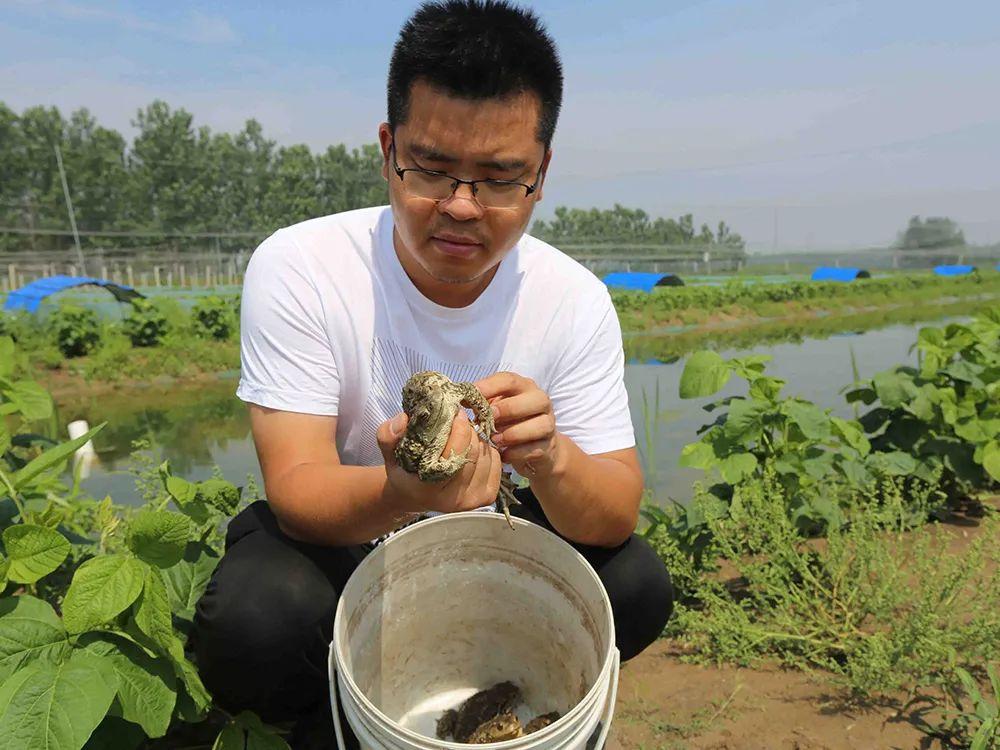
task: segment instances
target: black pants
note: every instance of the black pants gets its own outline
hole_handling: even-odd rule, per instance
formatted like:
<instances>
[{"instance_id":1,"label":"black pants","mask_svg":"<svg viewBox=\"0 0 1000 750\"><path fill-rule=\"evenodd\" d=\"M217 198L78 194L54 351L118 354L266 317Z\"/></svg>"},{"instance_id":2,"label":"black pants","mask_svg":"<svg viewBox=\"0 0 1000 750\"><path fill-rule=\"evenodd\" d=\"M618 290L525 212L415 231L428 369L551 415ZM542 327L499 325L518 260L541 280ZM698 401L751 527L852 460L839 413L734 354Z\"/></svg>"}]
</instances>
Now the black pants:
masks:
<instances>
[{"instance_id":1,"label":"black pants","mask_svg":"<svg viewBox=\"0 0 1000 750\"><path fill-rule=\"evenodd\" d=\"M253 710L266 721L279 722L312 714L329 727L327 658L336 604L349 576L371 548L366 545L346 547L322 547L294 541L280 530L267 502L256 502L232 519L227 532L224 555L196 609L192 639L201 677L218 703L229 711ZM669 575L661 560L641 537L634 535L620 547L611 549L572 544L592 565L606 588L612 606L617 644L623 661L633 657L657 639L672 612L673 592ZM530 488L515 491L522 504L511 508L513 514L552 530Z\"/></svg>"}]
</instances>

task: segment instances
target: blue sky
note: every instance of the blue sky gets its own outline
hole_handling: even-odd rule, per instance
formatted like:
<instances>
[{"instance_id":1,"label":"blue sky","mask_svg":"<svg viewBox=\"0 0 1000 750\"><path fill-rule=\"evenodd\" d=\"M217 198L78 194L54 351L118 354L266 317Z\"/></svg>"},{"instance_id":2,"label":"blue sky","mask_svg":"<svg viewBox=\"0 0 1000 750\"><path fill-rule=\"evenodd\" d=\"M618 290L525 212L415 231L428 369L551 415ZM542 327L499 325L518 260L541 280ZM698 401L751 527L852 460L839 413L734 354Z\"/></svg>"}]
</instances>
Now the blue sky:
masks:
<instances>
[{"instance_id":1,"label":"blue sky","mask_svg":"<svg viewBox=\"0 0 1000 750\"><path fill-rule=\"evenodd\" d=\"M1000 2L760 0L756 2L543 1L532 3L561 48L566 76L566 93L546 196L536 215L547 216L556 205L609 206L618 202L664 216L693 210L696 221L726 219L758 249L826 248L886 244L913 213L953 215L974 241L1000 241ZM156 98L184 107L212 129L238 130L248 117L259 119L269 136L285 144L304 142L317 149L332 143L371 143L385 112L384 87L389 54L400 25L419 3L401 0L302 2L86 2L82 0L0 0L0 99L18 110L34 104L54 104L67 111L86 105L102 123L130 134L135 110Z\"/></svg>"}]
</instances>

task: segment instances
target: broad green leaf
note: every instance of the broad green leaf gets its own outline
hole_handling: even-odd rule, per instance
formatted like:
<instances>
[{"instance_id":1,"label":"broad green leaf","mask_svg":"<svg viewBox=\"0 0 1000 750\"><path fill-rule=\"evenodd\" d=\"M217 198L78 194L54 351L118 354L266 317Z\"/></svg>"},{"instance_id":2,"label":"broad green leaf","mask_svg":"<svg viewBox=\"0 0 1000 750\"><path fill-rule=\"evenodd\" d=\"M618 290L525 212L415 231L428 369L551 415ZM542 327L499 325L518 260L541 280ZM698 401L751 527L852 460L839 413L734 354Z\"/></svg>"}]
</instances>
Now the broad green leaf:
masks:
<instances>
[{"instance_id":1,"label":"broad green leaf","mask_svg":"<svg viewBox=\"0 0 1000 750\"><path fill-rule=\"evenodd\" d=\"M209 547L200 543L190 543L185 550L183 559L177 564L162 572L171 609L174 614L188 620L193 618L196 604L204 592L219 560Z\"/></svg>"},{"instance_id":2,"label":"broad green leaf","mask_svg":"<svg viewBox=\"0 0 1000 750\"><path fill-rule=\"evenodd\" d=\"M246 750L246 745L245 732L234 724L230 723L223 727L212 746L212 750Z\"/></svg>"},{"instance_id":3,"label":"broad green leaf","mask_svg":"<svg viewBox=\"0 0 1000 750\"><path fill-rule=\"evenodd\" d=\"M210 479L198 483L197 487L198 499L210 505L226 515L232 515L236 510L240 501L240 489L229 482L219 479Z\"/></svg>"},{"instance_id":4,"label":"broad green leaf","mask_svg":"<svg viewBox=\"0 0 1000 750\"><path fill-rule=\"evenodd\" d=\"M994 440L985 445L982 452L982 464L984 468L994 481L1000 481L1000 442Z\"/></svg>"},{"instance_id":5,"label":"broad green leaf","mask_svg":"<svg viewBox=\"0 0 1000 750\"><path fill-rule=\"evenodd\" d=\"M835 430L846 443L857 451L863 456L867 455L870 451L870 444L865 436L862 427L856 422L847 420L837 417L832 417L831 421Z\"/></svg>"},{"instance_id":6,"label":"broad green leaf","mask_svg":"<svg viewBox=\"0 0 1000 750\"><path fill-rule=\"evenodd\" d=\"M138 599L134 612L134 619L141 632L166 653L172 648L175 638L172 625L170 605L166 589L160 573L157 569L144 565L142 591Z\"/></svg>"},{"instance_id":7,"label":"broad green leaf","mask_svg":"<svg viewBox=\"0 0 1000 750\"><path fill-rule=\"evenodd\" d=\"M866 387L861 387L850 390L845 394L845 398L848 403L853 403L859 401L866 405L870 405L876 400L877 396L874 389Z\"/></svg>"},{"instance_id":8,"label":"broad green leaf","mask_svg":"<svg viewBox=\"0 0 1000 750\"><path fill-rule=\"evenodd\" d=\"M900 451L882 453L871 453L870 457L877 468L888 474L893 475L903 476L912 474L916 468L916 461L911 455Z\"/></svg>"},{"instance_id":9,"label":"broad green leaf","mask_svg":"<svg viewBox=\"0 0 1000 750\"><path fill-rule=\"evenodd\" d=\"M824 440L830 436L830 418L823 410L813 404L799 401L793 401L789 400L784 403L782 407L783 412L796 424L805 436L811 440Z\"/></svg>"},{"instance_id":10,"label":"broad green leaf","mask_svg":"<svg viewBox=\"0 0 1000 750\"><path fill-rule=\"evenodd\" d=\"M884 406L891 408L897 407L906 402L918 392L910 377L897 371L876 373L872 381L878 397Z\"/></svg>"},{"instance_id":11,"label":"broad green leaf","mask_svg":"<svg viewBox=\"0 0 1000 750\"><path fill-rule=\"evenodd\" d=\"M0 557L0 593L5 589L9 579L7 575L9 567L9 561L1 556Z\"/></svg>"},{"instance_id":12,"label":"broad green leaf","mask_svg":"<svg viewBox=\"0 0 1000 750\"><path fill-rule=\"evenodd\" d=\"M763 417L767 411L768 405L764 403L744 399L732 401L723 430L726 437L735 442L744 443L754 442L758 439L763 428Z\"/></svg>"},{"instance_id":13,"label":"broad green leaf","mask_svg":"<svg viewBox=\"0 0 1000 750\"><path fill-rule=\"evenodd\" d=\"M0 599L0 684L12 674L36 659L54 663L60 662L69 656L71 649L64 626L52 607L47 602L28 595Z\"/></svg>"},{"instance_id":14,"label":"broad green leaf","mask_svg":"<svg viewBox=\"0 0 1000 750\"><path fill-rule=\"evenodd\" d=\"M289 746L283 738L279 736L274 728L264 724L256 714L250 711L244 711L235 717L235 724L246 731L246 750L289 750Z\"/></svg>"},{"instance_id":15,"label":"broad green leaf","mask_svg":"<svg viewBox=\"0 0 1000 750\"><path fill-rule=\"evenodd\" d=\"M58 531L46 527L27 524L20 524L4 529L2 536L9 560L7 575L10 580L25 583L33 583L57 569L66 558L70 551L70 544Z\"/></svg>"},{"instance_id":16,"label":"broad green leaf","mask_svg":"<svg viewBox=\"0 0 1000 750\"><path fill-rule=\"evenodd\" d=\"M680 380L679 393L680 397L684 399L708 396L717 392L725 386L731 375L730 366L715 352L706 350L693 353L687 360Z\"/></svg>"},{"instance_id":17,"label":"broad green leaf","mask_svg":"<svg viewBox=\"0 0 1000 750\"><path fill-rule=\"evenodd\" d=\"M20 489L39 474L58 465L64 461L102 429L106 423L102 423L75 439L58 445L42 453L13 475L12 482L16 489Z\"/></svg>"},{"instance_id":18,"label":"broad green leaf","mask_svg":"<svg viewBox=\"0 0 1000 750\"><path fill-rule=\"evenodd\" d=\"M725 482L732 484L738 483L754 472L758 463L756 458L753 454L747 453L736 453L722 460L720 464L720 472Z\"/></svg>"},{"instance_id":19,"label":"broad green leaf","mask_svg":"<svg viewBox=\"0 0 1000 750\"><path fill-rule=\"evenodd\" d=\"M164 479L165 488L179 506L187 505L195 500L197 493L196 484L179 477L171 475L167 475Z\"/></svg>"},{"instance_id":20,"label":"broad green leaf","mask_svg":"<svg viewBox=\"0 0 1000 750\"><path fill-rule=\"evenodd\" d=\"M64 601L63 608L64 621L70 633L80 633L111 620L131 605L143 589L144 564L137 559L124 555L106 555L88 560L76 571Z\"/></svg>"},{"instance_id":21,"label":"broad green leaf","mask_svg":"<svg viewBox=\"0 0 1000 750\"><path fill-rule=\"evenodd\" d=\"M116 689L115 676L101 658L82 650L75 650L67 660L58 664L39 660L14 674L0 685L0 735L6 748L46 748L72 750L81 748L107 713L114 698Z\"/></svg>"},{"instance_id":22,"label":"broad green leaf","mask_svg":"<svg viewBox=\"0 0 1000 750\"><path fill-rule=\"evenodd\" d=\"M33 381L19 381L14 383L8 395L9 399L16 405L24 418L31 421L47 419L52 415L53 407L51 396L43 387Z\"/></svg>"},{"instance_id":23,"label":"broad green leaf","mask_svg":"<svg viewBox=\"0 0 1000 750\"><path fill-rule=\"evenodd\" d=\"M183 682L186 691L199 715L205 715L212 703L212 698L204 686L194 666L183 654L183 647L175 637L175 645L171 650L169 656L172 662L176 676Z\"/></svg>"},{"instance_id":24,"label":"broad green leaf","mask_svg":"<svg viewBox=\"0 0 1000 750\"><path fill-rule=\"evenodd\" d=\"M169 660L152 658L135 645L107 634L92 633L85 636L87 650L109 660L118 678L118 697L124 719L140 725L149 737L160 737L165 735L170 723L176 701L176 678Z\"/></svg>"},{"instance_id":25,"label":"broad green leaf","mask_svg":"<svg viewBox=\"0 0 1000 750\"><path fill-rule=\"evenodd\" d=\"M191 532L191 522L187 517L181 514L168 511L142 511L128 522L128 546L140 559L162 568L168 568L181 560Z\"/></svg>"},{"instance_id":26,"label":"broad green leaf","mask_svg":"<svg viewBox=\"0 0 1000 750\"><path fill-rule=\"evenodd\" d=\"M682 450L679 461L680 466L703 469L708 469L716 463L717 459L711 445L700 441L686 445Z\"/></svg>"},{"instance_id":27,"label":"broad green leaf","mask_svg":"<svg viewBox=\"0 0 1000 750\"><path fill-rule=\"evenodd\" d=\"M995 438L1000 432L1000 419L985 419L973 418L956 422L954 429L956 435L965 440L975 444L986 442Z\"/></svg>"},{"instance_id":28,"label":"broad green leaf","mask_svg":"<svg viewBox=\"0 0 1000 750\"><path fill-rule=\"evenodd\" d=\"M189 482L183 478L170 475L165 475L164 480L165 486L168 492L181 512L198 524L205 523L209 517L208 509L199 496L197 484Z\"/></svg>"},{"instance_id":29,"label":"broad green leaf","mask_svg":"<svg viewBox=\"0 0 1000 750\"><path fill-rule=\"evenodd\" d=\"M749 390L749 395L751 399L773 402L778 398L782 389L787 382L782 379L768 376L764 376L756 379L751 382Z\"/></svg>"}]
</instances>

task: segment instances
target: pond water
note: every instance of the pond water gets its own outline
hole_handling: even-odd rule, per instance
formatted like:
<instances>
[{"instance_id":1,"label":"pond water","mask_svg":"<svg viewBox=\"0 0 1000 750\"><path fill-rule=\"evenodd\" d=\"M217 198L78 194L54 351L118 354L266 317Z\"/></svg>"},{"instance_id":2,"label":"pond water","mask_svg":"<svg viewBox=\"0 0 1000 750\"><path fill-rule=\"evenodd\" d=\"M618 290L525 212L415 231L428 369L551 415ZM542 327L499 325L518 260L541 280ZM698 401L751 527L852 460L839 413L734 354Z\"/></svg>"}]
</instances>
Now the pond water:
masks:
<instances>
[{"instance_id":1,"label":"pond water","mask_svg":"<svg viewBox=\"0 0 1000 750\"><path fill-rule=\"evenodd\" d=\"M210 477L216 464L228 480L244 485L248 474L260 479L246 408L235 396L236 373L230 373L216 382L194 388L155 386L60 404L53 428L65 437L68 421L85 418L92 426L107 419L108 424L95 440L99 461L81 485L98 499L109 493L119 503L137 502L133 477L126 471L133 439L149 439L152 449L170 461L175 472L195 481ZM773 355L767 372L787 380L786 392L834 409L841 417L853 414L840 391L853 381L851 358L852 349L862 379L895 365L916 361L910 350L921 324L905 323L856 334L836 334L821 338L803 338L791 343L762 342L754 345L718 349L724 357L759 353ZM677 466L682 446L697 439L697 429L712 419L701 407L716 397L683 401L677 395L684 360L665 361L644 359L626 365L626 380L637 441L649 485L659 500L670 497L683 501L691 497L692 483L703 476L703 472ZM744 394L745 383L734 379L720 395Z\"/></svg>"}]
</instances>

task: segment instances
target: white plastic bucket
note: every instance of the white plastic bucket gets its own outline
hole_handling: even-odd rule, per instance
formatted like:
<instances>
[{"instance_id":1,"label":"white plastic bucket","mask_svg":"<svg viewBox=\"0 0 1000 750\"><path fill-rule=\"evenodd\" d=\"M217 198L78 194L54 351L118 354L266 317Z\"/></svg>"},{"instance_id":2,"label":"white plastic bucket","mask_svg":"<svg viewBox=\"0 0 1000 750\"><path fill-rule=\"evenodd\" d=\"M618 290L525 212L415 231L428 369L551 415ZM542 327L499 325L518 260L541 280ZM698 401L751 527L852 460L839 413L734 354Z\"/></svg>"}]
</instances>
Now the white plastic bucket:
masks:
<instances>
[{"instance_id":1,"label":"white plastic bucket","mask_svg":"<svg viewBox=\"0 0 1000 750\"><path fill-rule=\"evenodd\" d=\"M613 714L618 680L618 660L610 602L598 576L584 558L565 541L541 527L516 518L514 532L499 514L469 512L437 516L399 532L369 554L349 579L338 603L329 655L330 690L339 748L345 749L337 708L338 692L348 722L364 750L429 750L470 746L435 738L435 723L442 713L482 689L509 679L521 688L525 703L516 710L523 723L538 714L556 710L562 717L541 731L489 746L509 750L583 750L601 721L596 749L603 747Z\"/></svg>"}]
</instances>

